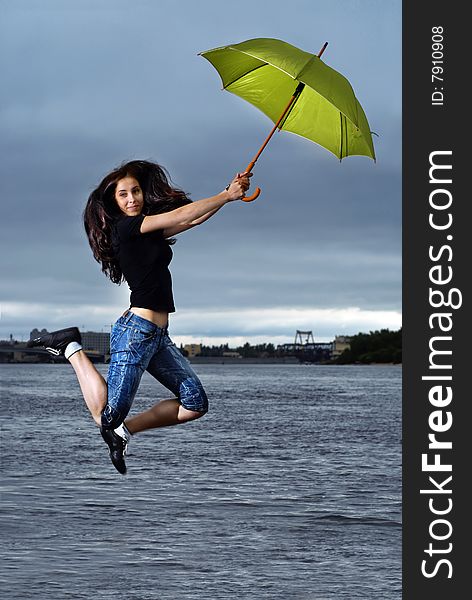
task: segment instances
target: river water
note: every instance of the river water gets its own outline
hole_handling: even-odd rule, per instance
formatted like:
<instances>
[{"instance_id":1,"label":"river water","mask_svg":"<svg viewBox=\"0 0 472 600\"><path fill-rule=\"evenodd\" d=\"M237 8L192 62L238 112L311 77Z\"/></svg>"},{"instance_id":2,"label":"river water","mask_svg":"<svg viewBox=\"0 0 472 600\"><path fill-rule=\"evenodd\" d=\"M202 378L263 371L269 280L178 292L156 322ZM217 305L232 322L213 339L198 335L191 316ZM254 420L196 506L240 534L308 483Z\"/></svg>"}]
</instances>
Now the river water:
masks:
<instances>
[{"instance_id":1,"label":"river water","mask_svg":"<svg viewBox=\"0 0 472 600\"><path fill-rule=\"evenodd\" d=\"M1 552L2 568L0 593L6 600L309 600L398 600L401 596L401 368L397 366L238 365L194 365L210 397L210 413L201 420L176 427L151 431L132 437L126 477L119 475L109 462L108 451L85 408L70 365L0 365L0 369L2 420L1 447L3 519ZM135 413L170 395L146 373L132 409ZM97 366L105 375L106 365Z\"/></svg>"}]
</instances>

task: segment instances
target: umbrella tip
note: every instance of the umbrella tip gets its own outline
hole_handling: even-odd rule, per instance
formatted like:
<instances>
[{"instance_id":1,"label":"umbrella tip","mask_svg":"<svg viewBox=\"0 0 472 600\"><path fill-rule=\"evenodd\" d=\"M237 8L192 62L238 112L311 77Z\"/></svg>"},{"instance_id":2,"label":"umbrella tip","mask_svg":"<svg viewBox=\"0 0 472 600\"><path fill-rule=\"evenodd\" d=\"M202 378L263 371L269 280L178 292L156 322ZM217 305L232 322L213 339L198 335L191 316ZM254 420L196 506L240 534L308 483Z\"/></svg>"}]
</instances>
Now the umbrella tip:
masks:
<instances>
[{"instance_id":1,"label":"umbrella tip","mask_svg":"<svg viewBox=\"0 0 472 600\"><path fill-rule=\"evenodd\" d=\"M324 52L327 46L328 46L328 42L326 41L322 47L318 54L318 58L320 58Z\"/></svg>"}]
</instances>

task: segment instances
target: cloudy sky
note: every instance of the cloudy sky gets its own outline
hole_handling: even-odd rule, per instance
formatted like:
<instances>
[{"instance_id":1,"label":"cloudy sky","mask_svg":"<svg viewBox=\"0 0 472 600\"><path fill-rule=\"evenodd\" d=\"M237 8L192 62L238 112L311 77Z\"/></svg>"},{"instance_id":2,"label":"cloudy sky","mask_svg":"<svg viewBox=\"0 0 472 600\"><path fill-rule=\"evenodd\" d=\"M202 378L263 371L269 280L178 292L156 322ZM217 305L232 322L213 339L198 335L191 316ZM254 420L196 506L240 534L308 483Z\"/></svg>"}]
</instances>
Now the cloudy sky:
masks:
<instances>
[{"instance_id":1,"label":"cloudy sky","mask_svg":"<svg viewBox=\"0 0 472 600\"><path fill-rule=\"evenodd\" d=\"M176 342L292 342L297 329L312 330L316 339L326 341L337 335L401 325L401 0L293 0L289 2L253 0L225 3L220 0L0 0L0 65L2 92L0 99L1 192L3 216L0 223L2 268L0 338L28 339L31 328L59 328L75 324L85 330L106 331L128 305L128 286L115 286L103 276L88 247L80 219L87 197L106 173L126 159L152 159L167 167L175 184L189 192L194 200L220 192L236 172L245 168L272 127L271 121L249 104L221 89L219 75L197 52L257 37L279 38L315 54L326 40L330 43L322 59L349 79L375 133L376 163L365 157L349 157L341 163L323 148L290 133L277 133L257 163L252 181L264 189L256 203L230 203L207 223L179 236L171 263L177 312L171 317L171 334Z\"/></svg>"}]
</instances>

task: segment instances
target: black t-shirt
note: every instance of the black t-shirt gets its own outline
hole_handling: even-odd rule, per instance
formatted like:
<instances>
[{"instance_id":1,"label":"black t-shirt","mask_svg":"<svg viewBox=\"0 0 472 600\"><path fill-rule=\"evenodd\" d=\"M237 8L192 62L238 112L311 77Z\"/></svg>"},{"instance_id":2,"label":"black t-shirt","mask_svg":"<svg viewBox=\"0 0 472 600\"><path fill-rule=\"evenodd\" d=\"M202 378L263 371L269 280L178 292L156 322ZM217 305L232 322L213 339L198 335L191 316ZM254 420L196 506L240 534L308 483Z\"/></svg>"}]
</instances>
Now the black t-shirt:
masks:
<instances>
[{"instance_id":1,"label":"black t-shirt","mask_svg":"<svg viewBox=\"0 0 472 600\"><path fill-rule=\"evenodd\" d=\"M131 291L130 300L130 306L150 309L160 311L174 312L175 308L173 299L171 275L168 266L172 259L173 253L168 243L163 236L163 230L157 230L143 234L139 231L145 215L131 216L122 215L116 223L113 236L113 247L119 262L122 271Z\"/></svg>"}]
</instances>

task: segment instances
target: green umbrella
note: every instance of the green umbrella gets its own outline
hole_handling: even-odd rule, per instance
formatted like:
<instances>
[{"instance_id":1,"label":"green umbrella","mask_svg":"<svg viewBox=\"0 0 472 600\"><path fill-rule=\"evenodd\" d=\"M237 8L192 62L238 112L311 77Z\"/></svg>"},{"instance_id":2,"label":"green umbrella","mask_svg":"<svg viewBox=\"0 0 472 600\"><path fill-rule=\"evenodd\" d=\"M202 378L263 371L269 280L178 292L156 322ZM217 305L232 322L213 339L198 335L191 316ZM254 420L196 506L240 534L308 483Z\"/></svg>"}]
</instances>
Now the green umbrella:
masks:
<instances>
[{"instance_id":1,"label":"green umbrella","mask_svg":"<svg viewBox=\"0 0 472 600\"><path fill-rule=\"evenodd\" d=\"M376 160L369 124L348 80L342 75L322 62L320 58L327 45L316 55L305 52L283 41L269 38L258 38L236 44L213 49L199 53L216 68L221 77L223 88L243 98L258 108L274 122L275 126L246 170L250 172L261 153L276 130L287 130L309 139L327 149L340 159L352 155L364 155ZM258 196L261 190L257 188L256 193L244 199L249 201Z\"/></svg>"}]
</instances>

